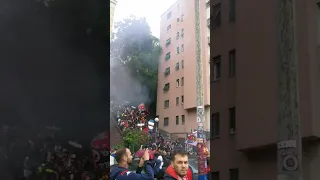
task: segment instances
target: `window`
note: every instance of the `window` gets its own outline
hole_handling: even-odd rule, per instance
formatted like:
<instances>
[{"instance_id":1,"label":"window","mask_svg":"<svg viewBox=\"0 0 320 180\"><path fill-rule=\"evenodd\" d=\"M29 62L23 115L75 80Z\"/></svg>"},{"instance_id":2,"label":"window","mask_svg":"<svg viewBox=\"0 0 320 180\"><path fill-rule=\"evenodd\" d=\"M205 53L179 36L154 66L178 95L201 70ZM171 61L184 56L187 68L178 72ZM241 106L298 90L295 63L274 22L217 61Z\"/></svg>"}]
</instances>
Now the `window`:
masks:
<instances>
[{"instance_id":1,"label":"window","mask_svg":"<svg viewBox=\"0 0 320 180\"><path fill-rule=\"evenodd\" d=\"M176 125L179 125L179 116L176 116Z\"/></svg>"},{"instance_id":2,"label":"window","mask_svg":"<svg viewBox=\"0 0 320 180\"><path fill-rule=\"evenodd\" d=\"M236 69L236 50L233 50L229 52L229 76L231 76L235 75Z\"/></svg>"},{"instance_id":3,"label":"window","mask_svg":"<svg viewBox=\"0 0 320 180\"><path fill-rule=\"evenodd\" d=\"M179 32L177 32L176 39L179 39Z\"/></svg>"},{"instance_id":4,"label":"window","mask_svg":"<svg viewBox=\"0 0 320 180\"><path fill-rule=\"evenodd\" d=\"M180 52L179 47L176 48L177 54L181 53Z\"/></svg>"},{"instance_id":5,"label":"window","mask_svg":"<svg viewBox=\"0 0 320 180\"><path fill-rule=\"evenodd\" d=\"M185 115L182 115L181 118L181 124L184 125L185 125Z\"/></svg>"},{"instance_id":6,"label":"window","mask_svg":"<svg viewBox=\"0 0 320 180\"><path fill-rule=\"evenodd\" d=\"M212 172L212 180L220 180L220 172L218 171L214 172Z\"/></svg>"},{"instance_id":7,"label":"window","mask_svg":"<svg viewBox=\"0 0 320 180\"><path fill-rule=\"evenodd\" d=\"M184 15L181 15L181 22L183 22Z\"/></svg>"},{"instance_id":8,"label":"window","mask_svg":"<svg viewBox=\"0 0 320 180\"><path fill-rule=\"evenodd\" d=\"M182 44L181 47L181 52L185 51L184 50L184 44Z\"/></svg>"},{"instance_id":9,"label":"window","mask_svg":"<svg viewBox=\"0 0 320 180\"><path fill-rule=\"evenodd\" d=\"M166 69L164 73L165 76L168 76L170 73L170 67L166 68Z\"/></svg>"},{"instance_id":10,"label":"window","mask_svg":"<svg viewBox=\"0 0 320 180\"><path fill-rule=\"evenodd\" d=\"M164 109L169 108L169 100L165 100L164 103L164 108L166 108Z\"/></svg>"},{"instance_id":11,"label":"window","mask_svg":"<svg viewBox=\"0 0 320 180\"><path fill-rule=\"evenodd\" d=\"M180 18L177 18L177 23L181 22L180 21Z\"/></svg>"},{"instance_id":12,"label":"window","mask_svg":"<svg viewBox=\"0 0 320 180\"><path fill-rule=\"evenodd\" d=\"M165 57L165 60L169 60L171 56L171 54L172 53L168 52Z\"/></svg>"},{"instance_id":13,"label":"window","mask_svg":"<svg viewBox=\"0 0 320 180\"><path fill-rule=\"evenodd\" d=\"M171 13L170 11L167 15L167 19L170 19L171 17Z\"/></svg>"},{"instance_id":14,"label":"window","mask_svg":"<svg viewBox=\"0 0 320 180\"><path fill-rule=\"evenodd\" d=\"M212 114L212 117L210 125L211 127L210 131L211 135L211 138L214 138L219 136L220 134L220 113L216 113Z\"/></svg>"},{"instance_id":15,"label":"window","mask_svg":"<svg viewBox=\"0 0 320 180\"><path fill-rule=\"evenodd\" d=\"M230 4L229 11L229 21L231 22L235 22L236 18L236 2L235 1L237 0L229 0Z\"/></svg>"},{"instance_id":16,"label":"window","mask_svg":"<svg viewBox=\"0 0 320 180\"><path fill-rule=\"evenodd\" d=\"M168 84L165 84L164 89L163 87L164 92L165 92L169 91L170 87L170 83L166 83Z\"/></svg>"},{"instance_id":17,"label":"window","mask_svg":"<svg viewBox=\"0 0 320 180\"><path fill-rule=\"evenodd\" d=\"M183 106L184 102L184 96L181 96L181 103Z\"/></svg>"},{"instance_id":18,"label":"window","mask_svg":"<svg viewBox=\"0 0 320 180\"><path fill-rule=\"evenodd\" d=\"M181 32L181 36L183 39L184 35L184 29L182 29Z\"/></svg>"},{"instance_id":19,"label":"window","mask_svg":"<svg viewBox=\"0 0 320 180\"><path fill-rule=\"evenodd\" d=\"M182 60L181 63L181 67L183 70L184 66L184 60Z\"/></svg>"},{"instance_id":20,"label":"window","mask_svg":"<svg viewBox=\"0 0 320 180\"><path fill-rule=\"evenodd\" d=\"M235 107L231 107L233 108L229 108L229 124L230 134L235 134L236 130L236 111Z\"/></svg>"},{"instance_id":21,"label":"window","mask_svg":"<svg viewBox=\"0 0 320 180\"><path fill-rule=\"evenodd\" d=\"M171 43L171 38L170 38L166 40L166 46L170 45Z\"/></svg>"},{"instance_id":22,"label":"window","mask_svg":"<svg viewBox=\"0 0 320 180\"><path fill-rule=\"evenodd\" d=\"M167 26L167 30L168 32L171 28L171 24Z\"/></svg>"},{"instance_id":23,"label":"window","mask_svg":"<svg viewBox=\"0 0 320 180\"><path fill-rule=\"evenodd\" d=\"M176 87L179 87L179 79L177 79L176 82Z\"/></svg>"},{"instance_id":24,"label":"window","mask_svg":"<svg viewBox=\"0 0 320 180\"><path fill-rule=\"evenodd\" d=\"M182 77L181 80L181 86L184 86L184 77Z\"/></svg>"},{"instance_id":25,"label":"window","mask_svg":"<svg viewBox=\"0 0 320 180\"><path fill-rule=\"evenodd\" d=\"M179 63L180 62L176 63L176 65L175 69L178 71L180 67L179 68Z\"/></svg>"},{"instance_id":26,"label":"window","mask_svg":"<svg viewBox=\"0 0 320 180\"><path fill-rule=\"evenodd\" d=\"M213 28L219 28L221 25L221 3L217 3L217 4L213 6L213 12L212 10L213 14L212 16L213 18Z\"/></svg>"},{"instance_id":27,"label":"window","mask_svg":"<svg viewBox=\"0 0 320 180\"><path fill-rule=\"evenodd\" d=\"M179 105L179 97L176 97L176 105Z\"/></svg>"},{"instance_id":28,"label":"window","mask_svg":"<svg viewBox=\"0 0 320 180\"><path fill-rule=\"evenodd\" d=\"M169 118L167 117L165 118L164 119L164 126L168 126L169 124Z\"/></svg>"},{"instance_id":29,"label":"window","mask_svg":"<svg viewBox=\"0 0 320 180\"><path fill-rule=\"evenodd\" d=\"M213 76L214 81L220 79L221 75L221 56L217 56L213 58L213 72L214 78Z\"/></svg>"},{"instance_id":30,"label":"window","mask_svg":"<svg viewBox=\"0 0 320 180\"><path fill-rule=\"evenodd\" d=\"M239 180L239 170L237 169L231 169L229 170L230 176L229 174L230 180Z\"/></svg>"}]
</instances>

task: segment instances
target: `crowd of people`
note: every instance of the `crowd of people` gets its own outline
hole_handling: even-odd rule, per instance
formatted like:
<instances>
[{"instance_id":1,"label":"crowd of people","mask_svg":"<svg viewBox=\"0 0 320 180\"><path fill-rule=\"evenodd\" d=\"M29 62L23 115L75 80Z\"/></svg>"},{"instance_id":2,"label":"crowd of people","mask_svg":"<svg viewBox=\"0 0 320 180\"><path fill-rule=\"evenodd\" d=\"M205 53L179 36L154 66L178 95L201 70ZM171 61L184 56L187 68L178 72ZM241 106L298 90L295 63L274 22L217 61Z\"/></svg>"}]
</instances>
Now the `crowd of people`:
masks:
<instances>
[{"instance_id":1,"label":"crowd of people","mask_svg":"<svg viewBox=\"0 0 320 180\"><path fill-rule=\"evenodd\" d=\"M114 115L118 125L118 126L122 132L123 131L127 129L134 129L141 130L145 132L150 132L150 128L148 124L148 122L151 118L149 112L143 103L138 106L137 107L132 105L131 106L129 102L120 103L114 102L116 101L111 101L111 114ZM159 148L164 150L169 153L172 152L177 149L184 149L184 145L179 142L180 141L170 139L167 135L159 133L159 132L156 127L152 129L151 128L152 134L154 133L155 134L151 141L149 143L148 147L152 149L154 149Z\"/></svg>"},{"instance_id":2,"label":"crowd of people","mask_svg":"<svg viewBox=\"0 0 320 180\"><path fill-rule=\"evenodd\" d=\"M108 170L104 169L105 170L97 169L94 165L93 158L91 152L91 148L89 145L86 147L71 141L62 141L53 134L47 135L41 134L31 137L27 137L15 135L14 128L5 128L5 133L3 133L3 129L1 129L2 133L0 148L0 164L4 165L0 167L1 177L6 177L3 179L10 180L24 179L27 180L85 180L108 180Z\"/></svg>"},{"instance_id":3,"label":"crowd of people","mask_svg":"<svg viewBox=\"0 0 320 180\"><path fill-rule=\"evenodd\" d=\"M150 114L146 108L145 110L144 104L141 104L137 107L130 105L129 102L121 103L117 103L113 101L111 101L111 113L116 116L116 118L118 125L122 131L126 129L146 129L148 126L148 118Z\"/></svg>"},{"instance_id":4,"label":"crowd of people","mask_svg":"<svg viewBox=\"0 0 320 180\"><path fill-rule=\"evenodd\" d=\"M170 163L167 163L165 151L159 150L152 150L144 149L137 168L135 172L130 172L128 168L132 164L133 160L133 154L128 148L124 148L116 151L113 155L118 164L111 169L110 176L110 180L127 180L131 179L148 180L193 180L197 179L196 175L197 175L189 165L188 162L188 154L183 151L174 151L171 157Z\"/></svg>"}]
</instances>

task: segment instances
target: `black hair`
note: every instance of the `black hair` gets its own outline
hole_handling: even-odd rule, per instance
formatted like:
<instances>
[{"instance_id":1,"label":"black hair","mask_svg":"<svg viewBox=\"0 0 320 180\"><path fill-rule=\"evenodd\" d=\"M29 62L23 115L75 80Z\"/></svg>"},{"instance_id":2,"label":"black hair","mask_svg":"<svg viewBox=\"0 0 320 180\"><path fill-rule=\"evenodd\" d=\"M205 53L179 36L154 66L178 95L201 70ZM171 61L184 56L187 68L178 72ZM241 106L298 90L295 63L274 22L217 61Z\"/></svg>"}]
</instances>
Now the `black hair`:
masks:
<instances>
[{"instance_id":1,"label":"black hair","mask_svg":"<svg viewBox=\"0 0 320 180\"><path fill-rule=\"evenodd\" d=\"M123 156L127 155L127 148L124 148L117 150L115 154L115 158L118 163L120 163L121 160Z\"/></svg>"},{"instance_id":2,"label":"black hair","mask_svg":"<svg viewBox=\"0 0 320 180\"><path fill-rule=\"evenodd\" d=\"M188 156L188 153L182 150L176 150L175 152L174 150L172 157L172 161L176 160L175 159L176 154L177 155L184 156L182 157L187 156Z\"/></svg>"}]
</instances>

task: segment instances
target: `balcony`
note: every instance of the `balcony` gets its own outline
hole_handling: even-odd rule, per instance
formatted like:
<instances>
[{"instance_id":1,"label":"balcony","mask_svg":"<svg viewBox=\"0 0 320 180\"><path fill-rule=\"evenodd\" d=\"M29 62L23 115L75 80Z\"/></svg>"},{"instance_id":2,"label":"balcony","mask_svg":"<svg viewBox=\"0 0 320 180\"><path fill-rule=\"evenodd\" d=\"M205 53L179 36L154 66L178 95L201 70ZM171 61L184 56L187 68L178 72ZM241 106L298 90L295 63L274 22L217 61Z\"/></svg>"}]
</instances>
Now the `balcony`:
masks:
<instances>
[{"instance_id":1,"label":"balcony","mask_svg":"<svg viewBox=\"0 0 320 180\"><path fill-rule=\"evenodd\" d=\"M165 76L168 76L170 73L170 67L166 69L164 73Z\"/></svg>"},{"instance_id":2,"label":"balcony","mask_svg":"<svg viewBox=\"0 0 320 180\"><path fill-rule=\"evenodd\" d=\"M170 83L169 83L165 84L165 85L163 89L164 92L168 92L170 88Z\"/></svg>"}]
</instances>

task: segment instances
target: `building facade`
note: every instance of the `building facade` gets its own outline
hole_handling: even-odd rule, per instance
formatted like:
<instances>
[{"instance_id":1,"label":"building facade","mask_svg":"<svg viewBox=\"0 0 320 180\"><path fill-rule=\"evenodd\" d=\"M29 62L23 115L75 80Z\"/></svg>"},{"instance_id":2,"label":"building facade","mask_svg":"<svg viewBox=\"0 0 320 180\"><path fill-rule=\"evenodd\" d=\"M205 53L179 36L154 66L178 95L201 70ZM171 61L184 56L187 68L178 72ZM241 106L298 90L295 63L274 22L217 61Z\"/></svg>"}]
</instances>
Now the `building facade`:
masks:
<instances>
[{"instance_id":1,"label":"building facade","mask_svg":"<svg viewBox=\"0 0 320 180\"><path fill-rule=\"evenodd\" d=\"M182 139L186 138L186 133L190 132L194 129L197 129L196 110L196 60L195 40L196 36L195 31L195 1L177 0L161 17L160 42L163 48L163 52L159 60L158 86L157 105L157 113L160 119L159 128L164 130L177 137ZM208 40L208 34L207 7L206 0L201 0L201 25L202 31L201 38L203 39L202 44L203 76L204 86L205 117L208 124L210 117L210 90L209 92L210 80L209 49ZM204 129L208 131L210 126L207 124Z\"/></svg>"},{"instance_id":2,"label":"building facade","mask_svg":"<svg viewBox=\"0 0 320 180\"><path fill-rule=\"evenodd\" d=\"M211 174L213 180L276 180L277 162L276 144L277 140L277 69L276 8L276 1L259 1L253 0L239 1L231 0L227 1L211 0L211 44L211 68L211 104ZM320 3L315 0L296 0L298 53L299 65L299 90L301 132L303 139L303 173L304 179L313 180L319 179L320 175L318 168L320 164L320 110L320 43L319 39L320 33Z\"/></svg>"},{"instance_id":3,"label":"building facade","mask_svg":"<svg viewBox=\"0 0 320 180\"><path fill-rule=\"evenodd\" d=\"M113 21L114 17L115 9L117 2L117 0L110 0L110 34L112 32L113 28Z\"/></svg>"}]
</instances>

